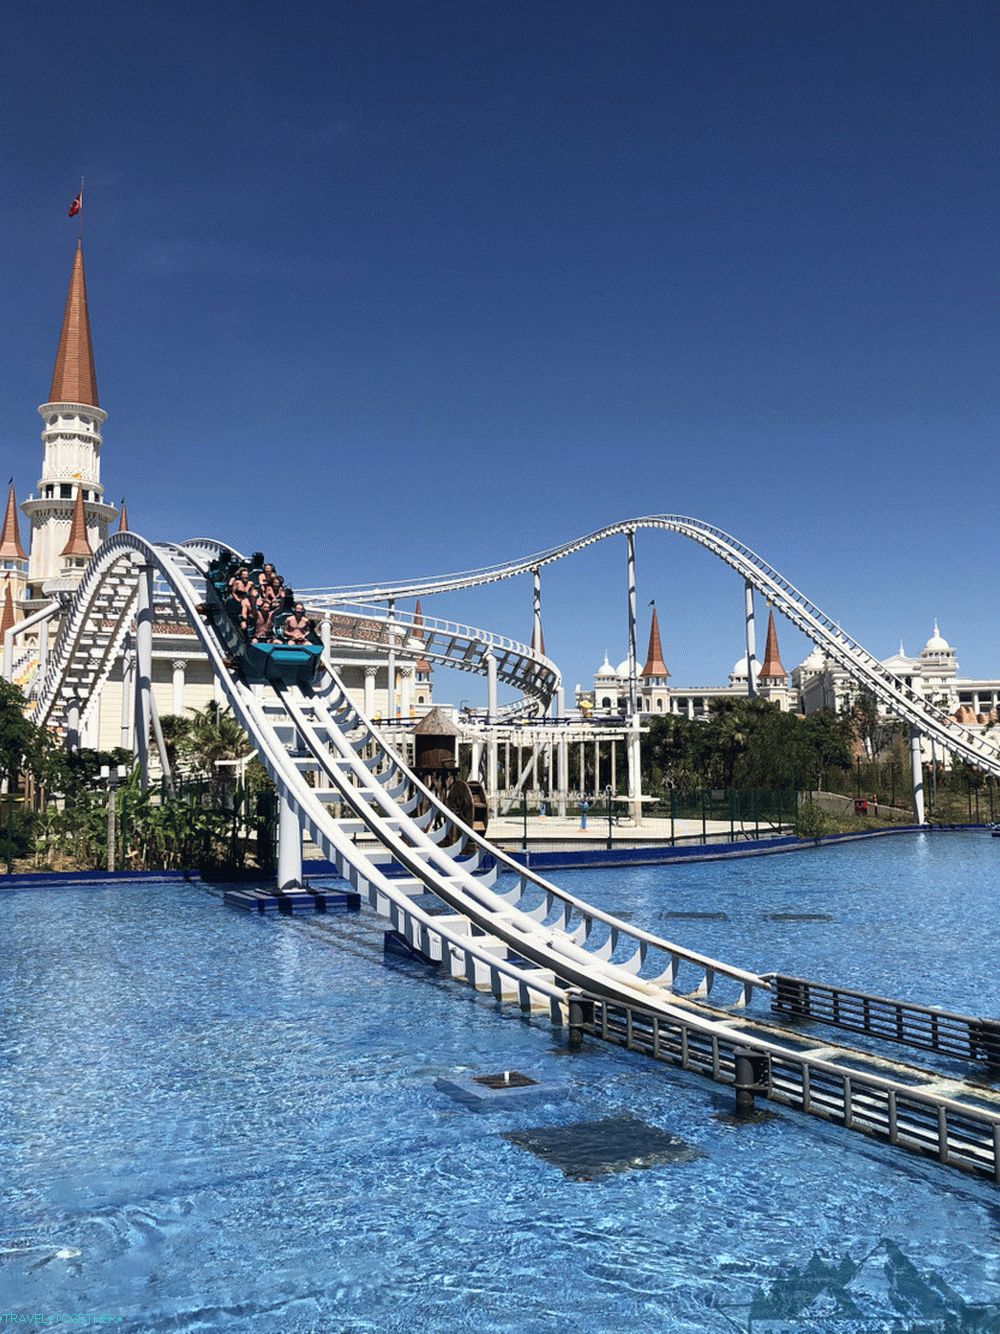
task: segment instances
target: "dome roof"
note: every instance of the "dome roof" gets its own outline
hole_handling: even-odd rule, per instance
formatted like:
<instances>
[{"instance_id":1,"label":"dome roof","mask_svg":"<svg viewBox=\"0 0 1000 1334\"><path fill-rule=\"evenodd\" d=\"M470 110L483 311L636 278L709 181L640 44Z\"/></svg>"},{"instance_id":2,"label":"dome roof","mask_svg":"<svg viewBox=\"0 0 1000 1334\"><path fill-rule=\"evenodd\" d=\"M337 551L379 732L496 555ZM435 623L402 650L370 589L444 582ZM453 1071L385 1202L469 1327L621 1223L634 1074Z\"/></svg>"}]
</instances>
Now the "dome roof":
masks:
<instances>
[{"instance_id":1,"label":"dome roof","mask_svg":"<svg viewBox=\"0 0 1000 1334\"><path fill-rule=\"evenodd\" d=\"M615 670L610 663L606 652L603 661L595 674L596 678L611 678L616 675Z\"/></svg>"},{"instance_id":2,"label":"dome roof","mask_svg":"<svg viewBox=\"0 0 1000 1334\"><path fill-rule=\"evenodd\" d=\"M825 668L826 662L825 656L819 646L814 644L810 652L807 656L799 665L799 670L814 672L822 671Z\"/></svg>"},{"instance_id":3,"label":"dome roof","mask_svg":"<svg viewBox=\"0 0 1000 1334\"><path fill-rule=\"evenodd\" d=\"M623 678L628 678L629 674L629 662L627 658L620 663L619 663L616 669L616 676Z\"/></svg>"},{"instance_id":4,"label":"dome roof","mask_svg":"<svg viewBox=\"0 0 1000 1334\"><path fill-rule=\"evenodd\" d=\"M936 619L934 623L933 633L926 643L922 652L925 654L934 654L949 653L952 651L950 645L940 633Z\"/></svg>"},{"instance_id":5,"label":"dome roof","mask_svg":"<svg viewBox=\"0 0 1000 1334\"><path fill-rule=\"evenodd\" d=\"M747 675L747 659L745 654L734 664L730 676L746 679ZM754 676L755 680L759 676L761 668L760 662L755 659L754 664Z\"/></svg>"}]
</instances>

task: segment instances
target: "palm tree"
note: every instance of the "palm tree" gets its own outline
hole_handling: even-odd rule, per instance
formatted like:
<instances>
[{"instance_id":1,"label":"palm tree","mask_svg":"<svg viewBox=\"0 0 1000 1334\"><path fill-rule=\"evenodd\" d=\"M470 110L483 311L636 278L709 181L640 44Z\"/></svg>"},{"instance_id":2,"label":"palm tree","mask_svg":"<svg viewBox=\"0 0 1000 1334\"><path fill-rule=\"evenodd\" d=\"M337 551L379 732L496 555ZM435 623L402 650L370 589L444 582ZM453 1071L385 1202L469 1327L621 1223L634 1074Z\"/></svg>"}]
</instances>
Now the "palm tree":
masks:
<instances>
[{"instance_id":1,"label":"palm tree","mask_svg":"<svg viewBox=\"0 0 1000 1334\"><path fill-rule=\"evenodd\" d=\"M203 708L192 713L185 731L177 740L178 750L182 757L189 762L194 770L207 778L214 794L219 795L224 788L231 785L233 776L220 771L220 762L226 767L249 756L252 748L239 722L229 713L222 710L218 703L212 701Z\"/></svg>"}]
</instances>

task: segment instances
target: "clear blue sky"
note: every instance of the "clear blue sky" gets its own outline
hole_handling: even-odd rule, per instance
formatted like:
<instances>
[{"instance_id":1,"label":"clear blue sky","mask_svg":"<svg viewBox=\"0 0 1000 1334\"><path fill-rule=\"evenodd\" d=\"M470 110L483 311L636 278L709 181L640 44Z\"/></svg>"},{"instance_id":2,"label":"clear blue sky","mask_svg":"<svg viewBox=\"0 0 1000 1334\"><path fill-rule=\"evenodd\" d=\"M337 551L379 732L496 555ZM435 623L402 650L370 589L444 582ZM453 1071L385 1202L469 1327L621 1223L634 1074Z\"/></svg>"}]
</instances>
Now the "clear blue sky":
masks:
<instances>
[{"instance_id":1,"label":"clear blue sky","mask_svg":"<svg viewBox=\"0 0 1000 1334\"><path fill-rule=\"evenodd\" d=\"M878 654L920 647L936 614L968 673L1000 673L997 603L998 426L997 147L1000 12L994 3L742 3L311 0L144 3L8 0L2 9L2 461L23 494L38 480L38 403L46 396L75 234L65 210L85 173L88 284L102 402L109 412L102 475L112 497L127 493L132 525L153 538L211 532L247 548L261 543L296 580L309 585L466 567L533 550L631 514L673 510L711 520L747 540ZM657 598L675 684L720 681L741 649L740 589L733 576L679 539L648 536L639 540L640 603ZM589 679L604 650L624 657L623 542L554 572L544 587L546 644L572 682ZM426 608L528 637L531 589L524 582ZM808 646L779 625L788 668ZM444 693L478 697L478 686L455 681Z\"/></svg>"}]
</instances>

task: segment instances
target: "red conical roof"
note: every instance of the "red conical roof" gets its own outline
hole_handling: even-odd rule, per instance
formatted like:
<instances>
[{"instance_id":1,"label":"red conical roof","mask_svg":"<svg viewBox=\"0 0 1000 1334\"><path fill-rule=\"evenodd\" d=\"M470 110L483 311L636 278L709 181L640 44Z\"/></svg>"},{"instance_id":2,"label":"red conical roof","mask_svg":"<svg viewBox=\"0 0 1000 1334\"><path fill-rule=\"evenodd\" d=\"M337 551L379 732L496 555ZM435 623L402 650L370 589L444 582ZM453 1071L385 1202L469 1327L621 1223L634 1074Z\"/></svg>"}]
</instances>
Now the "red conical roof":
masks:
<instances>
[{"instance_id":1,"label":"red conical roof","mask_svg":"<svg viewBox=\"0 0 1000 1334\"><path fill-rule=\"evenodd\" d=\"M92 556L93 552L88 538L82 486L78 486L74 506L68 540L61 554L63 556Z\"/></svg>"},{"instance_id":2,"label":"red conical roof","mask_svg":"<svg viewBox=\"0 0 1000 1334\"><path fill-rule=\"evenodd\" d=\"M2 612L0 612L0 643L4 634L15 625L15 613L12 594L11 584L8 578L6 582Z\"/></svg>"},{"instance_id":3,"label":"red conical roof","mask_svg":"<svg viewBox=\"0 0 1000 1334\"><path fill-rule=\"evenodd\" d=\"M788 673L781 662L774 622L773 610L769 610L769 616L765 652L764 658L759 675L761 680L767 679L786 678Z\"/></svg>"},{"instance_id":4,"label":"red conical roof","mask_svg":"<svg viewBox=\"0 0 1000 1334\"><path fill-rule=\"evenodd\" d=\"M129 530L128 525L126 505L124 496L120 504L119 521L117 531L122 532Z\"/></svg>"},{"instance_id":5,"label":"red conical roof","mask_svg":"<svg viewBox=\"0 0 1000 1334\"><path fill-rule=\"evenodd\" d=\"M82 243L78 241L69 286L48 401L76 403L98 407L99 403L91 340L83 262Z\"/></svg>"},{"instance_id":6,"label":"red conical roof","mask_svg":"<svg viewBox=\"0 0 1000 1334\"><path fill-rule=\"evenodd\" d=\"M7 501L2 530L0 530L0 559L14 559L23 560L27 559L20 540L13 480L9 484Z\"/></svg>"},{"instance_id":7,"label":"red conical roof","mask_svg":"<svg viewBox=\"0 0 1000 1334\"><path fill-rule=\"evenodd\" d=\"M657 612L654 604L651 623L646 662L640 674L643 677L665 677L669 675L664 661Z\"/></svg>"}]
</instances>

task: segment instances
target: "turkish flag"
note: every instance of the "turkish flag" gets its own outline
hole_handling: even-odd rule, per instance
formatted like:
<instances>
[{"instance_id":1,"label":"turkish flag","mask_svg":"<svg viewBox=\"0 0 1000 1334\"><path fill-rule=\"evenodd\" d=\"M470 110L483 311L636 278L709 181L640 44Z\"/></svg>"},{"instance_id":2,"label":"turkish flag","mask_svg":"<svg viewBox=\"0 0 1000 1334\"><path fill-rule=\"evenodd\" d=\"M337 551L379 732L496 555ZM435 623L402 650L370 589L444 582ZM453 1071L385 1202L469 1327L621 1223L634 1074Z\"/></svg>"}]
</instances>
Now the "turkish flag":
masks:
<instances>
[{"instance_id":1,"label":"turkish flag","mask_svg":"<svg viewBox=\"0 0 1000 1334\"><path fill-rule=\"evenodd\" d=\"M73 217L81 211L82 207L82 190L73 200L68 211L68 216Z\"/></svg>"}]
</instances>

